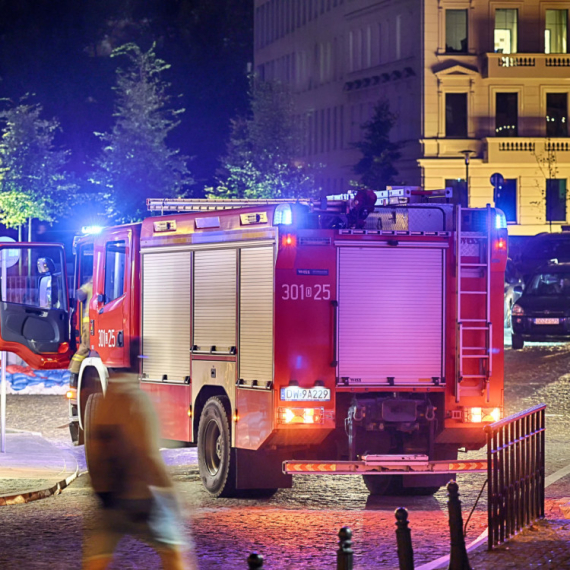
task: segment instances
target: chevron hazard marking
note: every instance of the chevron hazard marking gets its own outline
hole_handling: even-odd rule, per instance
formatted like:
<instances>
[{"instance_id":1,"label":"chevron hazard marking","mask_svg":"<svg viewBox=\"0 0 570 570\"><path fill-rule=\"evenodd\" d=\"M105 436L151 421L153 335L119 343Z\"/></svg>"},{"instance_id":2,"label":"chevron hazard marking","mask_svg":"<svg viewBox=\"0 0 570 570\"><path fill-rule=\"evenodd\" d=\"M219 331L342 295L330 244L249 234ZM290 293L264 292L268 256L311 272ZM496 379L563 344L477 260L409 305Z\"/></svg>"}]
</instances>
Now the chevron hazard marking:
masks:
<instances>
[{"instance_id":1,"label":"chevron hazard marking","mask_svg":"<svg viewBox=\"0 0 570 570\"><path fill-rule=\"evenodd\" d=\"M309 463L299 464L289 463L287 466L287 470L290 472L332 472L336 471L336 464L314 463Z\"/></svg>"},{"instance_id":2,"label":"chevron hazard marking","mask_svg":"<svg viewBox=\"0 0 570 570\"><path fill-rule=\"evenodd\" d=\"M487 469L487 461L476 461L472 462L450 463L449 466L449 471L464 471L479 470L483 470Z\"/></svg>"}]
</instances>

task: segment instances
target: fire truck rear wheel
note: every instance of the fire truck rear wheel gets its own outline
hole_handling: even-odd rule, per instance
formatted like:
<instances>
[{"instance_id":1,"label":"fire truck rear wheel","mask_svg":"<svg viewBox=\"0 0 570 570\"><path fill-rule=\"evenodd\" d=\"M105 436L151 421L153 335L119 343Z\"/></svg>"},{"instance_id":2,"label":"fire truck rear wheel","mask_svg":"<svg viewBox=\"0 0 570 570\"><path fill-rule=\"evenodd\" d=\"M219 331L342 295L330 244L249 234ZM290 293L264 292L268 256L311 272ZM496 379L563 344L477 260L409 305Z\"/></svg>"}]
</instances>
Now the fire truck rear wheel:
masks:
<instances>
[{"instance_id":1,"label":"fire truck rear wheel","mask_svg":"<svg viewBox=\"0 0 570 570\"><path fill-rule=\"evenodd\" d=\"M373 495L379 496L391 494L391 489L393 485L393 476L385 475L363 475L363 479L366 486L370 494Z\"/></svg>"},{"instance_id":2,"label":"fire truck rear wheel","mask_svg":"<svg viewBox=\"0 0 570 570\"><path fill-rule=\"evenodd\" d=\"M212 397L207 401L201 414L198 431L198 459L200 476L205 487L211 495L218 497L230 497L235 495L235 466L232 460L229 413L229 401L227 397Z\"/></svg>"}]
</instances>

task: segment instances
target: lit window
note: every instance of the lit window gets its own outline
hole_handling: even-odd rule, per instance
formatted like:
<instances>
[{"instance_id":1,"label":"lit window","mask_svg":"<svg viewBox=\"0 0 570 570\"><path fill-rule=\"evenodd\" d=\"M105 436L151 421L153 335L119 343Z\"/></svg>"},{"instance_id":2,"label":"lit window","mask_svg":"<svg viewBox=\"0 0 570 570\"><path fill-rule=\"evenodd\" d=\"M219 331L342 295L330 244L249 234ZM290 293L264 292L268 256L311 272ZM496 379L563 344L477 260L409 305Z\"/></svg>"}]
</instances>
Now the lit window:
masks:
<instances>
[{"instance_id":1,"label":"lit window","mask_svg":"<svg viewBox=\"0 0 570 570\"><path fill-rule=\"evenodd\" d=\"M567 28L568 10L546 10L545 25L545 53L567 53Z\"/></svg>"},{"instance_id":2,"label":"lit window","mask_svg":"<svg viewBox=\"0 0 570 570\"><path fill-rule=\"evenodd\" d=\"M445 51L449 53L454 52L466 53L468 49L467 22L467 10L446 10L446 40Z\"/></svg>"},{"instance_id":3,"label":"lit window","mask_svg":"<svg viewBox=\"0 0 570 570\"><path fill-rule=\"evenodd\" d=\"M515 9L497 9L495 13L494 46L494 51L498 53L503 53L508 54L517 52L517 45L518 11Z\"/></svg>"}]
</instances>

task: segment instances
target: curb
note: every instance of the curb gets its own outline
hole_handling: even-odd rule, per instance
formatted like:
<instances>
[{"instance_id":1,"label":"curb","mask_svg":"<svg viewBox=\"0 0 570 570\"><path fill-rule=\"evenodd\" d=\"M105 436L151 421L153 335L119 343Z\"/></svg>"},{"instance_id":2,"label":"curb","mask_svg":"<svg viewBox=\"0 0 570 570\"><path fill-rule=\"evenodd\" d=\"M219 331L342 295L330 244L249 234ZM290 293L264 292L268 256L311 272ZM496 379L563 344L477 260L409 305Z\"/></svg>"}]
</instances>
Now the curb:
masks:
<instances>
[{"instance_id":1,"label":"curb","mask_svg":"<svg viewBox=\"0 0 570 570\"><path fill-rule=\"evenodd\" d=\"M5 506L23 504L57 495L74 481L79 476L79 468L77 465L75 472L70 475L66 478L58 482L52 486L46 489L31 491L23 493L19 493L12 495L8 495L0 496L0 506Z\"/></svg>"}]
</instances>

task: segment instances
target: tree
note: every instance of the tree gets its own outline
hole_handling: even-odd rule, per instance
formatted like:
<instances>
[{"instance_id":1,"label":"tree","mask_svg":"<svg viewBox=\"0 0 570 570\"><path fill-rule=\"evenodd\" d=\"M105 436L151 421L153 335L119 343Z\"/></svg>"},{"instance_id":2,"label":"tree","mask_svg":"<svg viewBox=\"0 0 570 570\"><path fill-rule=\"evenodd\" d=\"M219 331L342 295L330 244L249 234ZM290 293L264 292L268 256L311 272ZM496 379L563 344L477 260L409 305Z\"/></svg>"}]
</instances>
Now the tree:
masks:
<instances>
[{"instance_id":1,"label":"tree","mask_svg":"<svg viewBox=\"0 0 570 570\"><path fill-rule=\"evenodd\" d=\"M248 116L239 116L231 122L231 132L226 155L222 160L222 167L219 173L219 186L214 189L208 189L212 198L273 198L306 197L318 194L319 190L315 183L315 175L319 167L297 160L301 154L303 137L301 126L294 116L292 96L287 87L277 81L262 81L252 77L250 83L250 107Z\"/></svg>"},{"instance_id":2,"label":"tree","mask_svg":"<svg viewBox=\"0 0 570 570\"><path fill-rule=\"evenodd\" d=\"M390 111L388 101L382 100L375 106L372 118L362 125L363 137L361 141L354 144L354 147L361 151L363 156L354 168L354 172L359 175L361 183L368 188L375 190L381 190L393 183L394 178L398 173L393 163L400 158L399 145L390 141L390 132L396 121L396 116Z\"/></svg>"},{"instance_id":3,"label":"tree","mask_svg":"<svg viewBox=\"0 0 570 570\"><path fill-rule=\"evenodd\" d=\"M566 181L557 181L558 172L557 157L554 143L551 138L547 138L544 143L544 153L537 153L534 144L531 148L531 153L534 157L541 173L545 180L544 187L537 179L535 182L539 192L540 198L530 203L538 206L545 205L545 217L551 232L553 221L558 222L566 220ZM558 187L559 182L563 184L563 195L560 200L555 200L555 195L562 189ZM563 212L559 212L560 208L554 208L552 202L558 203L563 207Z\"/></svg>"},{"instance_id":4,"label":"tree","mask_svg":"<svg viewBox=\"0 0 570 570\"><path fill-rule=\"evenodd\" d=\"M146 208L146 199L150 197L156 198L179 197L184 195L193 181L187 166L187 159L177 150L168 147L167 138L170 132L179 125L178 116L185 111L181 108L175 109L170 107L170 98L167 92L169 84L162 79L162 73L171 66L156 56L154 43L148 51L144 52L136 44L130 43L113 50L111 57L128 57L128 68L117 70L116 99L114 115L116 122L109 133L97 133L104 146L92 180L100 186L109 204L109 216L119 222L133 221L141 218Z\"/></svg>"},{"instance_id":5,"label":"tree","mask_svg":"<svg viewBox=\"0 0 570 570\"><path fill-rule=\"evenodd\" d=\"M25 98L19 105L10 107L0 112L1 135L0 144L0 222L11 228L21 226L29 217L51 222L66 212L75 194L76 186L65 170L69 155L69 151L56 149L54 141L60 125L56 119L47 120L41 118L42 108L40 104L27 103Z\"/></svg>"}]
</instances>

